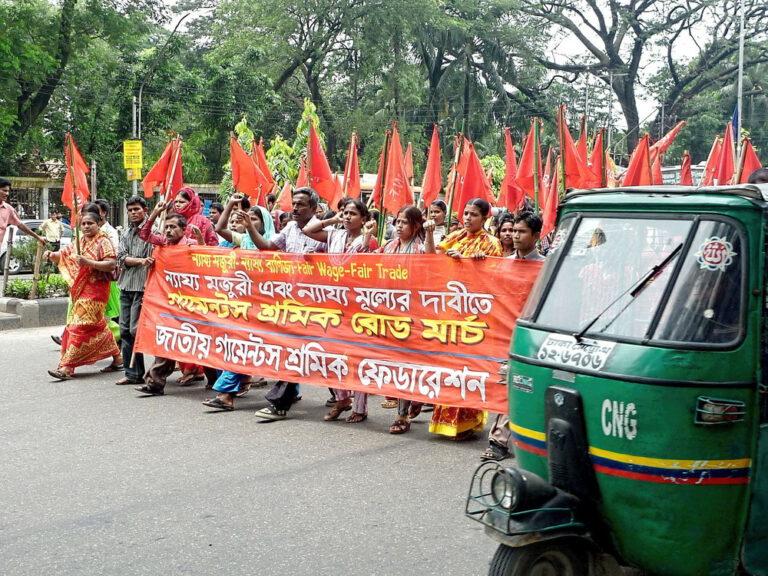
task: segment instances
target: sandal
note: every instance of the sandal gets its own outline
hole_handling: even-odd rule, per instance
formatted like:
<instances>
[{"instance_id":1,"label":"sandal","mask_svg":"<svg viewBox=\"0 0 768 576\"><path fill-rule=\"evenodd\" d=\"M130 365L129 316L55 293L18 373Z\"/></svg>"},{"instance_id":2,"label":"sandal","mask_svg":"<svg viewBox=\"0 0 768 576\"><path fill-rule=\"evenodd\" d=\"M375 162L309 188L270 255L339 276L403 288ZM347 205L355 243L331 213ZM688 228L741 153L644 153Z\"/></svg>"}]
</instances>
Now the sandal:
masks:
<instances>
[{"instance_id":1,"label":"sandal","mask_svg":"<svg viewBox=\"0 0 768 576\"><path fill-rule=\"evenodd\" d=\"M412 401L408 411L408 417L410 420L414 419L421 413L423 404L419 402Z\"/></svg>"},{"instance_id":2,"label":"sandal","mask_svg":"<svg viewBox=\"0 0 768 576\"><path fill-rule=\"evenodd\" d=\"M368 415L364 413L358 413L353 411L351 415L345 419L347 423L361 423L367 419Z\"/></svg>"},{"instance_id":3,"label":"sandal","mask_svg":"<svg viewBox=\"0 0 768 576\"><path fill-rule=\"evenodd\" d=\"M410 430L410 422L403 420L398 420L393 423L389 428L389 434L404 434Z\"/></svg>"},{"instance_id":4,"label":"sandal","mask_svg":"<svg viewBox=\"0 0 768 576\"><path fill-rule=\"evenodd\" d=\"M247 395L251 388L252 384L253 383L249 380L241 385L241 390L235 393L236 398L240 398L246 395Z\"/></svg>"},{"instance_id":5,"label":"sandal","mask_svg":"<svg viewBox=\"0 0 768 576\"><path fill-rule=\"evenodd\" d=\"M480 456L481 460L489 461L500 461L510 457L509 451L494 442L490 442L489 446L485 450Z\"/></svg>"},{"instance_id":6,"label":"sandal","mask_svg":"<svg viewBox=\"0 0 768 576\"><path fill-rule=\"evenodd\" d=\"M164 395L164 389L160 388L156 388L148 384L144 384L144 385L133 388L137 391L147 395L160 396Z\"/></svg>"},{"instance_id":7,"label":"sandal","mask_svg":"<svg viewBox=\"0 0 768 576\"><path fill-rule=\"evenodd\" d=\"M388 399L381 403L381 407L387 409L393 409L398 407L398 400L396 399Z\"/></svg>"},{"instance_id":8,"label":"sandal","mask_svg":"<svg viewBox=\"0 0 768 576\"><path fill-rule=\"evenodd\" d=\"M191 374L186 374L181 376L178 380L178 385L184 387L192 385L195 381L201 381L205 378L200 374L193 373Z\"/></svg>"},{"instance_id":9,"label":"sandal","mask_svg":"<svg viewBox=\"0 0 768 576\"><path fill-rule=\"evenodd\" d=\"M113 363L103 368L98 372L103 373L109 373L114 372L121 371L125 368L123 363L116 364L118 363Z\"/></svg>"},{"instance_id":10,"label":"sandal","mask_svg":"<svg viewBox=\"0 0 768 576\"><path fill-rule=\"evenodd\" d=\"M60 369L55 370L47 370L48 374L54 378L61 381L68 380L73 378L73 373L68 373Z\"/></svg>"},{"instance_id":11,"label":"sandal","mask_svg":"<svg viewBox=\"0 0 768 576\"><path fill-rule=\"evenodd\" d=\"M225 403L219 397L214 397L202 402L203 405L217 410L228 411L234 411L234 405Z\"/></svg>"},{"instance_id":12,"label":"sandal","mask_svg":"<svg viewBox=\"0 0 768 576\"><path fill-rule=\"evenodd\" d=\"M324 421L335 421L340 417L342 413L352 409L351 402L348 402L343 404L337 403L324 417Z\"/></svg>"}]
</instances>

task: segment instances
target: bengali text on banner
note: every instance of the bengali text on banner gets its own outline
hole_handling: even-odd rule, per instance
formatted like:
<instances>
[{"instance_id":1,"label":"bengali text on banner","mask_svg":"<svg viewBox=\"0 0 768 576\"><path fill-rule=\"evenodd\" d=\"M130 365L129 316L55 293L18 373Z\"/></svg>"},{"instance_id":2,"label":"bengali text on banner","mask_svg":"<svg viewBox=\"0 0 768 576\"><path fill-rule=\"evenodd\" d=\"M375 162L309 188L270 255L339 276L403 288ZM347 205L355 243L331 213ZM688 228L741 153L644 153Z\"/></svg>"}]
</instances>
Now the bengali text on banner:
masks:
<instances>
[{"instance_id":1,"label":"bengali text on banner","mask_svg":"<svg viewBox=\"0 0 768 576\"><path fill-rule=\"evenodd\" d=\"M500 365L506 362L511 334L540 268L540 263L510 259L454 260L443 255L325 254L297 255L198 246L156 248L155 265L146 285L136 351L266 378L341 388L432 403L506 412L506 386L499 376Z\"/></svg>"}]
</instances>

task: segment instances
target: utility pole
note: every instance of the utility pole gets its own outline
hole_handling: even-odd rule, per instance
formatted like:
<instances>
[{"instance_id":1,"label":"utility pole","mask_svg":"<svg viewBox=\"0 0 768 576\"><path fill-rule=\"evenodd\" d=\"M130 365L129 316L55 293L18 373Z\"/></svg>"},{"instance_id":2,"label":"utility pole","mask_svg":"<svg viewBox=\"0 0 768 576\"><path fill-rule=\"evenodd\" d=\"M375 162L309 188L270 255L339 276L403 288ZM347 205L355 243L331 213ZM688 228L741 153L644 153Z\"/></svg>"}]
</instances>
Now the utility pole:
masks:
<instances>
[{"instance_id":1,"label":"utility pole","mask_svg":"<svg viewBox=\"0 0 768 576\"><path fill-rule=\"evenodd\" d=\"M132 139L135 140L137 139L137 99L135 95L132 98ZM136 196L138 192L138 182L135 178L132 182L132 195Z\"/></svg>"},{"instance_id":2,"label":"utility pole","mask_svg":"<svg viewBox=\"0 0 768 576\"><path fill-rule=\"evenodd\" d=\"M736 137L736 158L740 158L741 152L741 137L740 133L743 123L742 118L743 96L743 82L744 60L744 50L745 34L744 30L745 12L745 0L740 0L740 22L739 45L738 71L737 92L737 119L738 123Z\"/></svg>"}]
</instances>

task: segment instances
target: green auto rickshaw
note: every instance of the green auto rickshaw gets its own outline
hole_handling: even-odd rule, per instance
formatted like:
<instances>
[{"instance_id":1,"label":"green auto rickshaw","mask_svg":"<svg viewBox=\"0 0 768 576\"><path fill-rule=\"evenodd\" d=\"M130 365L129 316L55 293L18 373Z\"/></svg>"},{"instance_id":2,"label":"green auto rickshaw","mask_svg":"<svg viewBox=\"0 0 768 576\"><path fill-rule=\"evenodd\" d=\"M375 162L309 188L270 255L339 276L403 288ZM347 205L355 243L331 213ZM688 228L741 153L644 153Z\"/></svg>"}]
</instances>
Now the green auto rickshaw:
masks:
<instances>
[{"instance_id":1,"label":"green auto rickshaw","mask_svg":"<svg viewBox=\"0 0 768 576\"><path fill-rule=\"evenodd\" d=\"M561 205L553 246L514 332L508 365L509 415L516 461L483 463L474 474L465 514L484 525L486 533L501 543L489 568L492 576L566 576L622 574L625 567L647 575L686 576L749 574L768 575L768 361L765 246L768 223L768 186L743 185L705 188L664 186L570 191Z\"/></svg>"}]
</instances>

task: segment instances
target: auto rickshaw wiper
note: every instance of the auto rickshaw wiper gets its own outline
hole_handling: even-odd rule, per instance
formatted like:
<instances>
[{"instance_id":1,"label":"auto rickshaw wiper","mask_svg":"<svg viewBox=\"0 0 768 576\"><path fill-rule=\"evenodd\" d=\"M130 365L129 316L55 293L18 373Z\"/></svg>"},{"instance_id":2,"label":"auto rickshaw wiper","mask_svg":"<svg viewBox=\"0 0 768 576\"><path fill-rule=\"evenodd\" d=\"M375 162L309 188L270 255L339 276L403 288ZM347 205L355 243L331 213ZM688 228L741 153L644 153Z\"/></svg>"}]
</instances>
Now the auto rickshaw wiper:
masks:
<instances>
[{"instance_id":1,"label":"auto rickshaw wiper","mask_svg":"<svg viewBox=\"0 0 768 576\"><path fill-rule=\"evenodd\" d=\"M574 334L574 338L580 342L584 336L605 313L615 304L628 293L632 297L627 303L606 325L603 330L607 329L629 306L642 292L666 267L678 254L684 246L682 242L677 245L673 251L662 260L659 264L655 265L644 275L636 282L620 294L602 310L579 332Z\"/></svg>"}]
</instances>

